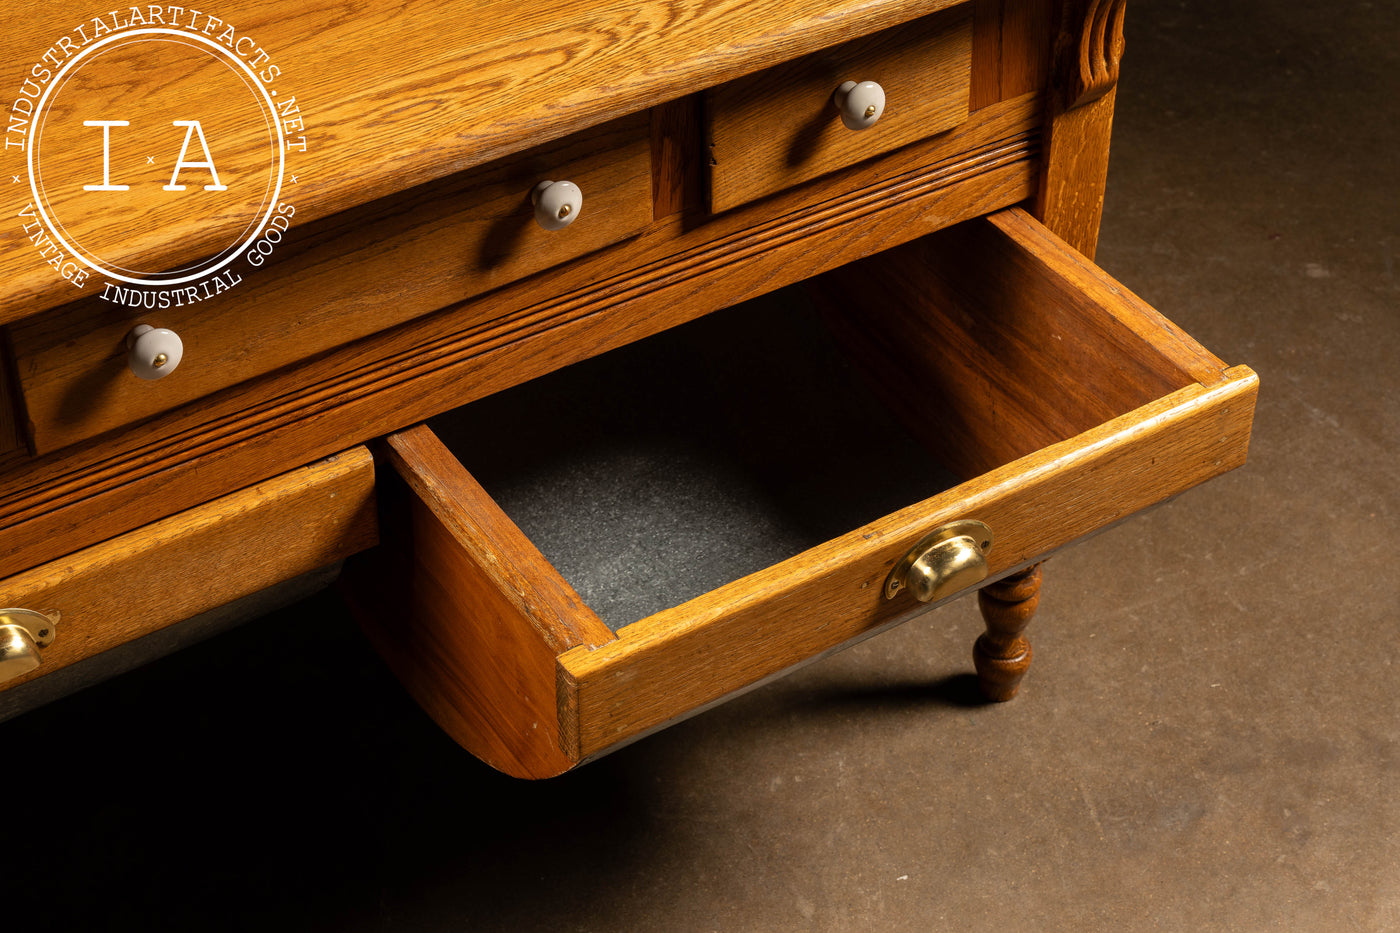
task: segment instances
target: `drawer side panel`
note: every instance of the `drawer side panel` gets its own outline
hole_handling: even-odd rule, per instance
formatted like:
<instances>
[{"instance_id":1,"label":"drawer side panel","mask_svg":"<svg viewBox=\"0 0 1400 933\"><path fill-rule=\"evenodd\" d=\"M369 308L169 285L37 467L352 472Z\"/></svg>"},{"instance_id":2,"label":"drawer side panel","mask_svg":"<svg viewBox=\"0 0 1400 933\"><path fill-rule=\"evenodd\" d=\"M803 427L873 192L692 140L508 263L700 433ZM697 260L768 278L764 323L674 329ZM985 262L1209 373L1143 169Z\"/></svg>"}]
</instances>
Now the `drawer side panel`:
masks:
<instances>
[{"instance_id":1,"label":"drawer side panel","mask_svg":"<svg viewBox=\"0 0 1400 933\"><path fill-rule=\"evenodd\" d=\"M561 736L555 660L559 652L576 645L593 646L615 637L427 428L420 426L389 437L389 458L403 482L390 478L381 484L385 546L358 561L345 584L368 636L408 691L449 735L492 767L517 777L542 778L559 774L575 764L571 737Z\"/></svg>"},{"instance_id":2,"label":"drawer side panel","mask_svg":"<svg viewBox=\"0 0 1400 933\"><path fill-rule=\"evenodd\" d=\"M939 232L904 247L828 274L816 294L829 309L828 318L888 403L912 431L963 477L974 476L1077 434L1195 382L1210 384L1219 381L1225 365L1150 307L1065 246L1024 213L1014 210Z\"/></svg>"}]
</instances>

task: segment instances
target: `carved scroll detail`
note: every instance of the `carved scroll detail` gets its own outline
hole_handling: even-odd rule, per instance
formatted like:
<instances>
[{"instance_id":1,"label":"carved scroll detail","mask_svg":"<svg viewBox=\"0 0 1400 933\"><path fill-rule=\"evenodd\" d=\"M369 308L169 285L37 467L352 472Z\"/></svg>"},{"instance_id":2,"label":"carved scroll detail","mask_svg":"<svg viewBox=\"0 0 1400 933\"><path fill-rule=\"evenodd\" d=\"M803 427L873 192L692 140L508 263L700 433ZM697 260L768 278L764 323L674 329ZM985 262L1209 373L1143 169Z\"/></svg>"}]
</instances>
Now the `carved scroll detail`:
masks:
<instances>
[{"instance_id":1,"label":"carved scroll detail","mask_svg":"<svg viewBox=\"0 0 1400 933\"><path fill-rule=\"evenodd\" d=\"M1116 85L1124 47L1123 26L1126 0L1090 0L1084 16L1078 43L1077 66L1067 89L1065 110L1097 100Z\"/></svg>"}]
</instances>

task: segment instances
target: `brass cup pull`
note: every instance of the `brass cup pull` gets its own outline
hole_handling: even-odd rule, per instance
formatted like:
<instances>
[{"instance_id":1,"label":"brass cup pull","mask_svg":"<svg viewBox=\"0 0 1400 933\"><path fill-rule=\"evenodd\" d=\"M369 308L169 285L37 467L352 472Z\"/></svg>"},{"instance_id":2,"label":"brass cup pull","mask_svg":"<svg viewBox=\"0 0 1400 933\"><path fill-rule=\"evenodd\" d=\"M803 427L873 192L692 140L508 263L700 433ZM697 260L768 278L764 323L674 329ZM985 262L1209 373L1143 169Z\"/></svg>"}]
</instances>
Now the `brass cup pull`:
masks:
<instances>
[{"instance_id":1,"label":"brass cup pull","mask_svg":"<svg viewBox=\"0 0 1400 933\"><path fill-rule=\"evenodd\" d=\"M8 608L0 610L0 683L16 678L38 667L42 661L38 648L48 646L54 639L57 620L56 616L25 609Z\"/></svg>"},{"instance_id":2,"label":"brass cup pull","mask_svg":"<svg viewBox=\"0 0 1400 933\"><path fill-rule=\"evenodd\" d=\"M885 597L891 599L904 589L909 589L920 602L936 601L983 580L989 575L985 557L991 548L993 539L990 529L982 521L960 520L940 527L922 539L896 564L885 582Z\"/></svg>"}]
</instances>

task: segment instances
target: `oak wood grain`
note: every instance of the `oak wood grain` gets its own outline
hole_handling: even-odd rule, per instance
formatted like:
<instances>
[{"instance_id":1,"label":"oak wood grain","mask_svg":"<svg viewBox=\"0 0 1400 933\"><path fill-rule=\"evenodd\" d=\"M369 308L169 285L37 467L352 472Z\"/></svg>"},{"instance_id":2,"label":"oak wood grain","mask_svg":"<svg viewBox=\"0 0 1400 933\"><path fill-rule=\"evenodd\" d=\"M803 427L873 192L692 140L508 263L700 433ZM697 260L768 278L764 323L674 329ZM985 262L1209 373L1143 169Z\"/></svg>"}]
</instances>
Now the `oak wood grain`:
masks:
<instances>
[{"instance_id":1,"label":"oak wood grain","mask_svg":"<svg viewBox=\"0 0 1400 933\"><path fill-rule=\"evenodd\" d=\"M1069 541L1244 461L1258 380L1244 367L1228 368L1072 251L1091 256L1096 240L1121 39L1122 0L983 0L948 11L954 0L846 0L755 5L737 0L527 5L496 0L414 0L375 10L312 0L290 15L269 0L230 0L221 13L269 43L310 115L313 143L296 194L301 242L213 317L190 315L193 351L214 365L156 395L110 385L128 319L77 306L12 329L41 457L13 464L0 479L0 576L81 545L121 536L1 582L42 579L80 556L109 592L139 576L132 549L170 561L183 617L228 587L263 585L297 572L299 531L330 520L289 503L281 530L245 529L276 551L232 552L228 531L159 534L205 509L162 518L223 492L804 277L896 248L853 269L844 288L866 313L845 325L894 394L951 414L923 422L968 481L769 569L611 634L426 428L409 429L388 441L385 456L408 480L386 482L390 542L350 582L365 593L366 628L413 693L453 736L499 769L542 778L925 608L883 598L880 584L893 561L936 522L974 516L994 526L993 577L1012 573ZM718 197L765 200L705 217L694 162L698 91L721 84L705 110L720 124L752 97L729 90L794 84L825 60L820 50L852 39L877 62L898 60L918 22L959 22L957 63L963 124L949 130L931 117L892 151L845 170L829 152L792 164L793 144L734 119L749 151L785 156L783 168L739 171L717 144ZM451 200L537 153L566 147L619 119L632 130L618 176L640 181L644 195L614 218L635 240L483 263L510 234L488 223L468 261L441 251L441 235L481 206ZM236 211L186 215L156 195L93 215L86 230L133 264L182 264L212 253L237 227ZM0 228L1 324L68 302L74 292L24 249L14 225ZM71 10L61 3L39 15L0 10L0 52L31 61ZM1015 210L906 250L906 241L1028 197L1053 234ZM257 565L211 587L181 575L228 554ZM1017 669L1023 604L988 625ZM91 152L50 148L60 175L89 173ZM188 80L176 63L152 61L150 76ZM857 294L850 277L870 273L881 288ZM131 105L138 119L158 112L146 96ZM812 122L779 94L778 116L793 114ZM364 518L346 536L363 547ZM240 528L238 511L211 524ZM618 164L604 144L599 166Z\"/></svg>"},{"instance_id":2,"label":"oak wood grain","mask_svg":"<svg viewBox=\"0 0 1400 933\"><path fill-rule=\"evenodd\" d=\"M951 6L956 0L796 0L775 5L754 5L743 0L642 2L607 0L524 5L504 0L411 0L389 5L346 5L340 0L307 0L289 14L287 4L268 0L226 0L217 15L265 48L282 73L273 84L300 100L309 141L295 196L302 221L314 220L482 164L822 48ZM73 288L33 256L13 223L0 228L0 277L8 286L0 301L0 323L70 300ZM90 7L64 2L36 9L22 3L0 7L0 59L26 68L66 36L91 13ZM128 256L161 256L172 266L209 255L238 232L242 220L234 216L182 231L168 225L132 224L121 247ZM74 147L70 175L90 174L92 161ZM124 119L141 122L143 101L122 100ZM175 63L169 79L183 77Z\"/></svg>"},{"instance_id":3,"label":"oak wood grain","mask_svg":"<svg viewBox=\"0 0 1400 933\"><path fill-rule=\"evenodd\" d=\"M24 419L20 392L12 353L7 335L0 333L0 473L19 462L28 455L26 434L22 426Z\"/></svg>"},{"instance_id":4,"label":"oak wood grain","mask_svg":"<svg viewBox=\"0 0 1400 933\"><path fill-rule=\"evenodd\" d=\"M1109 149L1116 90L1110 89L1089 103L1057 114L1048 123L1044 155L1034 209L1037 217L1089 259L1095 256L1107 178Z\"/></svg>"},{"instance_id":5,"label":"oak wood grain","mask_svg":"<svg viewBox=\"0 0 1400 933\"><path fill-rule=\"evenodd\" d=\"M959 442L1000 445L997 454L965 454L961 467L974 477L956 488L786 562L621 630L618 642L590 653L572 652L561 659L580 718L581 754L588 756L649 730L819 652L900 620L899 606L881 602L881 582L896 559L928 529L956 518L976 517L992 526L998 542L989 562L992 575L1023 566L1075 538L1244 462L1258 380L1246 367L1227 367L1019 211L966 225L981 247L972 253L950 248L946 261L931 259L939 243L965 235L962 229L933 237L934 248L881 256L881 262L841 270L837 276L867 284L932 265L900 290L861 294L863 330L880 330L889 310L902 304L929 313L927 328L941 339L949 321L967 331L989 304L975 297L980 289L1057 321L1040 345L1048 357L1069 368L1057 377L1067 385L1081 378L1100 378L1089 366L1137 372L1121 385L1113 406L1054 387L1055 403L1081 411L1054 429L1032 434L1045 448L1024 452L1022 443L1003 436L1034 427L1030 418L1015 428L969 430ZM1004 417L1004 408L1039 404L1002 387L959 395L921 381L946 361L939 338L920 345L935 352L899 383L924 415L963 406L969 425ZM987 327L982 346L1004 350L997 327ZM1006 257L1014 257L1009 288L1002 289ZM897 345L911 329L895 314ZM960 301L953 311L935 310L939 301ZM1080 417L1109 419L1081 430ZM820 291L840 301L841 290L824 285ZM1006 319L1014 330L1025 318L1014 313ZM953 284L932 286L931 279L947 275ZM985 249L993 265L972 261ZM1057 313L1056 303L1069 306L1068 317ZM1015 370L996 375L1014 383ZM1064 354L1066 340L1079 348Z\"/></svg>"},{"instance_id":6,"label":"oak wood grain","mask_svg":"<svg viewBox=\"0 0 1400 933\"><path fill-rule=\"evenodd\" d=\"M20 569L203 501L229 484L247 484L291 466L391 431L571 362L951 224L1020 201L1033 193L1040 101L1030 95L986 109L953 133L896 151L853 171L872 172L872 183L856 187L841 173L698 225L687 212L653 225L642 237L379 335L177 410L144 426L80 445L0 476L0 570Z\"/></svg>"},{"instance_id":7,"label":"oak wood grain","mask_svg":"<svg viewBox=\"0 0 1400 933\"><path fill-rule=\"evenodd\" d=\"M974 22L971 108L975 110L1045 87L1053 41L1053 0L973 0Z\"/></svg>"},{"instance_id":8,"label":"oak wood grain","mask_svg":"<svg viewBox=\"0 0 1400 933\"><path fill-rule=\"evenodd\" d=\"M700 206L702 187L701 157L703 129L699 95L694 95L653 108L651 114L652 182L653 216L658 220L686 210L694 210Z\"/></svg>"},{"instance_id":9,"label":"oak wood grain","mask_svg":"<svg viewBox=\"0 0 1400 933\"><path fill-rule=\"evenodd\" d=\"M394 469L441 524L458 549L466 548L472 561L483 568L494 589L501 590L512 604L514 613L528 626L537 630L546 647L557 653L578 645L595 646L613 640L615 636L562 578L427 426L421 425L389 436L386 441ZM415 543L420 558L427 557Z\"/></svg>"},{"instance_id":10,"label":"oak wood grain","mask_svg":"<svg viewBox=\"0 0 1400 933\"><path fill-rule=\"evenodd\" d=\"M1034 212L1043 223L1091 260L1095 254L1108 168L1109 148L1118 75L1124 49L1123 28L1125 0L1061 0L1051 68L1051 88L1047 95L1046 142Z\"/></svg>"},{"instance_id":11,"label":"oak wood grain","mask_svg":"<svg viewBox=\"0 0 1400 933\"><path fill-rule=\"evenodd\" d=\"M595 650L574 649L560 658L577 711L580 755L592 757L820 653L906 619L924 609L910 600L884 600L882 583L896 560L930 529L953 519L970 517L986 522L998 537L988 563L993 576L1036 559L1079 537L1238 465L1244 460L1257 384L1254 374L1241 366L1212 388L1194 384L1084 433L995 470L768 569L619 630L618 640Z\"/></svg>"},{"instance_id":12,"label":"oak wood grain","mask_svg":"<svg viewBox=\"0 0 1400 933\"><path fill-rule=\"evenodd\" d=\"M969 224L994 264L968 270L962 253L920 275L919 286L943 275L953 280L950 286L862 296L860 326L877 333L892 319L900 336L908 333L897 304L921 314L935 346L957 313L929 309L981 287L995 297L965 311L966 318L995 307L996 300L1031 301L1062 337L1025 348L1020 364L1034 363L1027 376L1040 394L1124 368L1133 375L1108 407L1093 393L1057 395L1056 403L1078 412L1034 435L1043 447L999 464L949 490L672 609L668 609L559 655L558 732L569 762L589 757L842 644L924 610L909 595L886 600L882 582L896 562L928 530L953 519L975 518L991 526L998 542L987 559L994 578L1039 559L1060 546L1244 462L1258 380L1246 367L1228 369L1018 210ZM572 624L578 599L569 588L561 610L539 611L531 587L564 588L563 581L449 456L417 429L407 435L425 478L413 480L455 531L433 541L468 554L500 591L500 597L516 605L512 636L489 635L493 648L519 655L495 660L502 668L543 689L542 633ZM969 421L994 419L1002 406L1033 404L1016 392L951 395L941 384L911 385L925 410L962 406ZM1022 665L1018 628L994 615L995 656L1008 661L1004 686ZM451 652L478 650L436 639L433 660L408 674L431 681L459 663ZM896 252L857 266L854 274L879 278L882 266L914 267L919 259ZM471 626L473 600L450 597L440 601L448 613L443 626ZM485 731L545 745L555 735L495 724ZM493 720L508 713L494 700L463 714ZM915 359L914 379L928 377L945 358ZM999 277L996 265L1009 255L1024 267ZM1064 281L1087 277L1082 295L1064 291ZM999 340L996 326L979 333L987 345ZM451 499L438 491L448 486L471 490ZM516 566L533 567L529 581L514 577ZM970 442L997 441L993 433L970 435ZM1029 603L1009 615L1027 621ZM419 684L414 691L458 690ZM525 655L530 657L528 673L516 673ZM1005 321L1016 339L1017 314ZM510 640L535 631L522 646ZM1015 381L1015 369L997 375ZM1209 384L1192 379L1197 370Z\"/></svg>"},{"instance_id":13,"label":"oak wood grain","mask_svg":"<svg viewBox=\"0 0 1400 933\"><path fill-rule=\"evenodd\" d=\"M968 115L972 41L971 7L964 5L749 76L705 92L705 107L709 203L714 211L722 211L950 129L966 120ZM831 97L842 81L876 81L887 93L886 108L876 124L859 132L844 128Z\"/></svg>"},{"instance_id":14,"label":"oak wood grain","mask_svg":"<svg viewBox=\"0 0 1400 933\"><path fill-rule=\"evenodd\" d=\"M33 441L39 453L48 452L160 412L599 249L641 232L651 221L649 120L644 113L615 121L493 165L422 186L306 226L280 248L275 275L255 274L219 300L162 309L131 308L96 297L10 327L20 379L34 427ZM126 371L125 335L138 323L170 328L182 337L186 355L179 370L156 383L138 379ZM541 180L573 180L585 196L576 222L561 230L546 231L534 223L529 191Z\"/></svg>"},{"instance_id":15,"label":"oak wood grain","mask_svg":"<svg viewBox=\"0 0 1400 933\"><path fill-rule=\"evenodd\" d=\"M428 429L420 426L388 438L388 458L407 485L406 494L392 493L386 500L386 548L357 562L347 583L366 633L412 695L454 739L493 767L517 777L547 777L572 767L578 756L568 754L561 736L556 687L556 655L574 646L597 646L615 637Z\"/></svg>"},{"instance_id":16,"label":"oak wood grain","mask_svg":"<svg viewBox=\"0 0 1400 933\"><path fill-rule=\"evenodd\" d=\"M365 448L357 447L25 572L0 581L0 604L61 613L57 638L44 652L40 668L5 684L0 689L19 684L256 591L345 558L374 544L377 539L373 460Z\"/></svg>"},{"instance_id":17,"label":"oak wood grain","mask_svg":"<svg viewBox=\"0 0 1400 933\"><path fill-rule=\"evenodd\" d=\"M876 387L913 433L938 451L941 461L960 475L973 477L1195 382L1213 384L1221 380L1226 365L1140 299L1082 257L1020 209L1014 209L948 230L825 277L819 298L832 306L830 316L853 353L864 361ZM869 328L863 306L871 302L891 309L881 329ZM938 405L927 404L930 391L941 400Z\"/></svg>"}]
</instances>

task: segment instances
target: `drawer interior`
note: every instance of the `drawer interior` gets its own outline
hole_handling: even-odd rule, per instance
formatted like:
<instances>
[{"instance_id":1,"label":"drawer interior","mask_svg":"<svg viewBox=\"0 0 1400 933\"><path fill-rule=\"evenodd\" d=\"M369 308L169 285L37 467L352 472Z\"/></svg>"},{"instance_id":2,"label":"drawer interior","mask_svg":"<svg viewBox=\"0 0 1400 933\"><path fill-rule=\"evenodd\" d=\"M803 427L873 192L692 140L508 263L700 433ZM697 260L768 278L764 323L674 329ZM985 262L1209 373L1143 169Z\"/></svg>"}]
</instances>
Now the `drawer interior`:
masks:
<instances>
[{"instance_id":1,"label":"drawer interior","mask_svg":"<svg viewBox=\"0 0 1400 933\"><path fill-rule=\"evenodd\" d=\"M873 394L799 286L706 317L430 420L430 428L595 612L614 630L780 561L954 485L959 479L920 444Z\"/></svg>"},{"instance_id":2,"label":"drawer interior","mask_svg":"<svg viewBox=\"0 0 1400 933\"><path fill-rule=\"evenodd\" d=\"M947 229L824 276L818 292L843 345L861 364L883 399L898 411L905 423L963 479L969 479L1065 441L1194 384L1211 385L1223 380L1226 365L1176 326L1019 210L1009 210Z\"/></svg>"},{"instance_id":3,"label":"drawer interior","mask_svg":"<svg viewBox=\"0 0 1400 933\"><path fill-rule=\"evenodd\" d=\"M981 220L924 239L890 255L702 318L432 419L428 427L612 631L787 559L1031 453L1069 439L1192 383L1218 362L1207 354L1179 358L1161 349L1184 337L1156 314L1137 323L1156 325L1136 334L1077 282L1049 277L993 226Z\"/></svg>"},{"instance_id":4,"label":"drawer interior","mask_svg":"<svg viewBox=\"0 0 1400 933\"><path fill-rule=\"evenodd\" d=\"M976 519L994 531L985 579L996 579L1074 540L1244 462L1258 381L1246 367L1230 368L1019 210L1012 210L942 232L818 278L806 288L815 308L791 292L725 311L389 437L385 453L402 482L381 487L387 542L377 571L349 575L364 597L366 630L416 698L461 744L508 774L537 777L558 773L814 657L916 615L924 608L907 592L887 595L884 583L894 565L932 530L954 520Z\"/></svg>"}]
</instances>

